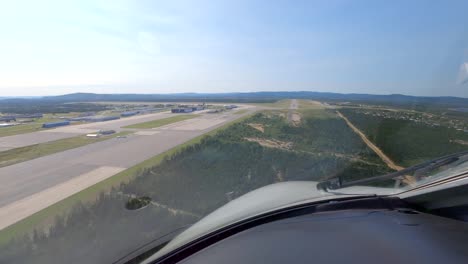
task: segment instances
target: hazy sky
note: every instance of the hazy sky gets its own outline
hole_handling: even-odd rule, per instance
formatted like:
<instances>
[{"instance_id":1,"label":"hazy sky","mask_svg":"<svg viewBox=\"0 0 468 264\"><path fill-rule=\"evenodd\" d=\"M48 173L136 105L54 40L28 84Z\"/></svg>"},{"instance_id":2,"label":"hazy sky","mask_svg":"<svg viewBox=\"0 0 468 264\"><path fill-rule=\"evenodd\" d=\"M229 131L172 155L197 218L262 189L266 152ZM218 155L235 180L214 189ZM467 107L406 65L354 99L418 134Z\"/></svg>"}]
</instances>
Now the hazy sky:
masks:
<instances>
[{"instance_id":1,"label":"hazy sky","mask_svg":"<svg viewBox=\"0 0 468 264\"><path fill-rule=\"evenodd\" d=\"M381 94L398 93L416 95L450 95L468 97L468 1L371 0L367 1L277 1L231 0L195 1L79 0L75 1L59 0L24 1L20 0L0 0L0 96L63 94L73 92L125 93L215 92L300 90Z\"/></svg>"}]
</instances>

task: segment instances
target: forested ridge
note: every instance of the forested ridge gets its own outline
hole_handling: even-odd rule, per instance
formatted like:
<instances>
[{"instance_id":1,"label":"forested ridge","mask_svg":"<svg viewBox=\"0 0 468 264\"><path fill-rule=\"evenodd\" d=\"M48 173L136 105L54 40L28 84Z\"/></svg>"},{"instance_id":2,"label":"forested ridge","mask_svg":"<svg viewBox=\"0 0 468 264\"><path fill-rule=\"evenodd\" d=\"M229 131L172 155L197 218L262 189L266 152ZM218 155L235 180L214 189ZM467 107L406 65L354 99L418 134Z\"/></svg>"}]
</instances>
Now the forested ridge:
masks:
<instances>
[{"instance_id":1,"label":"forested ridge","mask_svg":"<svg viewBox=\"0 0 468 264\"><path fill-rule=\"evenodd\" d=\"M103 104L83 103L72 103L52 102L41 100L21 100L0 100L0 113L9 114L9 113L20 114L28 114L41 113L45 114L50 113L61 113L61 114L73 112L94 112L103 111L109 109L109 106Z\"/></svg>"}]
</instances>

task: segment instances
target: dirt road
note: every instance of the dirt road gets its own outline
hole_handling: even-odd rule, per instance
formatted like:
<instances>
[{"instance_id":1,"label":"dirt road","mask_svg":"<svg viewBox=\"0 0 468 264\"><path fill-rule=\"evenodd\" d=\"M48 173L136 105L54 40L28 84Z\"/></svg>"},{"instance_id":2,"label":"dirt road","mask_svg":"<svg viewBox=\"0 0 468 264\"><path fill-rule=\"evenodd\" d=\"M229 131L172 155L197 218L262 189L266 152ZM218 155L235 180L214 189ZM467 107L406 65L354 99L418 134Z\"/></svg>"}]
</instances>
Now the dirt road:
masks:
<instances>
[{"instance_id":1,"label":"dirt road","mask_svg":"<svg viewBox=\"0 0 468 264\"><path fill-rule=\"evenodd\" d=\"M392 161L388 156L375 145L356 127L343 115L338 111L337 112L337 113L347 124L355 133L359 135L366 145L374 151L382 160L389 167L395 170L399 171L405 168L400 166L399 166Z\"/></svg>"}]
</instances>

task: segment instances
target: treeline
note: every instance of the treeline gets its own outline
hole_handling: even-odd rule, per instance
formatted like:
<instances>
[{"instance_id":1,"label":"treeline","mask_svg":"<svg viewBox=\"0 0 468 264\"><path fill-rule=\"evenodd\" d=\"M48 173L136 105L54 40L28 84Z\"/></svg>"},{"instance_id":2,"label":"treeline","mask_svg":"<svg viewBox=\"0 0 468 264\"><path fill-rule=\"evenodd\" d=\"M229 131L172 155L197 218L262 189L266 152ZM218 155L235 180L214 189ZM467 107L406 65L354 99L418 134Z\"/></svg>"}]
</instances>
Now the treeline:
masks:
<instances>
[{"instance_id":1,"label":"treeline","mask_svg":"<svg viewBox=\"0 0 468 264\"><path fill-rule=\"evenodd\" d=\"M58 113L81 112L94 112L107 110L108 106L102 104L80 103L73 103L51 102L38 99L17 99L13 100L0 100L0 113L15 114L24 114L45 113L43 114L52 113Z\"/></svg>"},{"instance_id":2,"label":"treeline","mask_svg":"<svg viewBox=\"0 0 468 264\"><path fill-rule=\"evenodd\" d=\"M210 101L214 100L221 101L240 101L240 100L253 102L272 101L283 99L303 99L341 101L349 101L359 103L364 102L364 103L405 105L410 107L414 105L460 106L466 106L468 102L467 98L447 97L422 97L399 95L398 94L388 95L354 94L345 94L303 91L277 91L275 92L261 92L239 93L190 93L168 94L106 94L78 93L56 96L45 97L42 99L53 100L65 100L74 102L81 101L170 101L193 100L198 101L203 100Z\"/></svg>"},{"instance_id":3,"label":"treeline","mask_svg":"<svg viewBox=\"0 0 468 264\"><path fill-rule=\"evenodd\" d=\"M92 206L76 205L66 218L59 218L48 235L36 231L31 238L27 237L11 242L8 246L0 248L0 263L109 263L147 242L182 226L194 223L200 218L245 193L275 182L295 180L311 180L316 181L339 175L348 180L382 174L388 170L343 122L335 118L327 119L305 118L300 127L290 127L285 118L278 115L258 114L242 122L235 124L213 136L206 137L198 144L192 145L167 158L160 164L140 171L135 179L106 195L102 194ZM294 143L292 150L263 147L257 143L245 141L243 137L252 137L290 141ZM128 197L150 197L154 203L142 209L131 212L125 208ZM263 133L249 126L248 123L261 123L265 129ZM357 157L358 161L346 157L350 156Z\"/></svg>"},{"instance_id":4,"label":"treeline","mask_svg":"<svg viewBox=\"0 0 468 264\"><path fill-rule=\"evenodd\" d=\"M404 166L410 166L430 159L449 154L468 150L468 146L457 143L453 140L461 140L468 141L468 133L443 126L433 126L408 120L404 120L367 115L360 113L353 109L341 109L341 113L345 115L351 122L365 133L371 141L375 144L395 162Z\"/></svg>"}]
</instances>

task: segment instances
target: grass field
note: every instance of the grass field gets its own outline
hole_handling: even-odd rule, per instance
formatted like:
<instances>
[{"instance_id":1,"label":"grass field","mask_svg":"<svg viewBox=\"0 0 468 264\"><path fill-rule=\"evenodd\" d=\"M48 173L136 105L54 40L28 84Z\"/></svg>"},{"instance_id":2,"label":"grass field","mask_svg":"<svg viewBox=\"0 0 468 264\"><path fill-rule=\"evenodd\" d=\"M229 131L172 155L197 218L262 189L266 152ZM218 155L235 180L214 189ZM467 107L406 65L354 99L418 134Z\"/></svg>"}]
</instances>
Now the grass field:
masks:
<instances>
[{"instance_id":1,"label":"grass field","mask_svg":"<svg viewBox=\"0 0 468 264\"><path fill-rule=\"evenodd\" d=\"M291 101L290 99L285 99L272 103L251 103L251 105L254 105L262 107L269 107L283 109L289 108Z\"/></svg>"},{"instance_id":2,"label":"grass field","mask_svg":"<svg viewBox=\"0 0 468 264\"><path fill-rule=\"evenodd\" d=\"M4 127L0 128L0 137L9 136L20 134L33 132L43 130L42 127L42 123L38 123L34 122L36 123L25 124L7 127Z\"/></svg>"},{"instance_id":3,"label":"grass field","mask_svg":"<svg viewBox=\"0 0 468 264\"><path fill-rule=\"evenodd\" d=\"M131 132L122 132L107 136L103 136L98 138L89 138L85 136L79 136L43 143L17 148L12 149L5 151L0 152L0 167L3 167L33 159L52 154L74 148L105 140L119 136L128 134Z\"/></svg>"},{"instance_id":4,"label":"grass field","mask_svg":"<svg viewBox=\"0 0 468 264\"><path fill-rule=\"evenodd\" d=\"M246 113L248 110L249 109L240 109L242 110L237 110L239 111L234 112L234 114L239 115Z\"/></svg>"},{"instance_id":5,"label":"grass field","mask_svg":"<svg viewBox=\"0 0 468 264\"><path fill-rule=\"evenodd\" d=\"M301 109L297 110L298 114L299 112L302 118L312 117L316 119L321 119L338 118L338 115L333 111L322 109L310 109L304 108L306 109Z\"/></svg>"},{"instance_id":6,"label":"grass field","mask_svg":"<svg viewBox=\"0 0 468 264\"><path fill-rule=\"evenodd\" d=\"M298 109L324 109L324 107L320 102L311 100L299 99L297 100L298 104ZM278 101L274 103L255 103L251 105L254 105L259 106L276 108L281 109L287 109L290 107L291 101L290 99L284 99Z\"/></svg>"},{"instance_id":7,"label":"grass field","mask_svg":"<svg viewBox=\"0 0 468 264\"><path fill-rule=\"evenodd\" d=\"M192 115L178 115L171 117L152 121L136 124L124 127L124 128L145 129L149 129L158 127L185 120L191 119L200 116L195 114L190 114Z\"/></svg>"},{"instance_id":8,"label":"grass field","mask_svg":"<svg viewBox=\"0 0 468 264\"><path fill-rule=\"evenodd\" d=\"M298 108L301 109L324 109L324 107L321 103L317 101L307 100L297 100L298 102Z\"/></svg>"},{"instance_id":9,"label":"grass field","mask_svg":"<svg viewBox=\"0 0 468 264\"><path fill-rule=\"evenodd\" d=\"M113 187L119 186L122 183L127 182L136 176L138 172L143 169L153 167L161 163L165 157L170 156L180 151L186 147L192 145L199 143L205 136L213 135L222 130L235 123L241 122L254 114L250 114L235 120L205 134L192 139L167 151L142 162L109 178L75 194L34 214L0 231L0 245L6 243L13 238L25 235L33 231L34 229L44 227L49 223L53 222L56 216L66 214L73 206L79 202L92 202L98 197L101 192L105 192L109 190Z\"/></svg>"}]
</instances>

